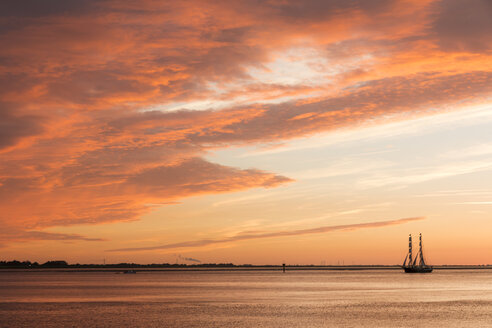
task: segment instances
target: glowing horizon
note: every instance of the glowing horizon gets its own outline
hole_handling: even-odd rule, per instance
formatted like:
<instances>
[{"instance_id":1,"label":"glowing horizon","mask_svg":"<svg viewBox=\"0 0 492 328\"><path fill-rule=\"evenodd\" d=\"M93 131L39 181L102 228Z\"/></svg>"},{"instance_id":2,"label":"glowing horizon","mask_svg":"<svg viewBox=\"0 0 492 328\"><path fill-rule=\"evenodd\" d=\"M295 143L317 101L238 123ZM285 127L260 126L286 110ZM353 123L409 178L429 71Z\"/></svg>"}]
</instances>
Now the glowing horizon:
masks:
<instances>
[{"instance_id":1,"label":"glowing horizon","mask_svg":"<svg viewBox=\"0 0 492 328\"><path fill-rule=\"evenodd\" d=\"M0 246L5 260L42 261L56 259L78 262L171 262L178 256L208 262L317 264L321 263L396 264L404 260L407 234L423 232L429 260L434 264L492 264L492 243L486 232L491 230L492 165L492 24L489 16L492 6L487 0L451 0L317 1L192 1L184 3L156 3L152 1L53 1L46 3L34 1L0 3L0 68L0 224Z\"/></svg>"}]
</instances>

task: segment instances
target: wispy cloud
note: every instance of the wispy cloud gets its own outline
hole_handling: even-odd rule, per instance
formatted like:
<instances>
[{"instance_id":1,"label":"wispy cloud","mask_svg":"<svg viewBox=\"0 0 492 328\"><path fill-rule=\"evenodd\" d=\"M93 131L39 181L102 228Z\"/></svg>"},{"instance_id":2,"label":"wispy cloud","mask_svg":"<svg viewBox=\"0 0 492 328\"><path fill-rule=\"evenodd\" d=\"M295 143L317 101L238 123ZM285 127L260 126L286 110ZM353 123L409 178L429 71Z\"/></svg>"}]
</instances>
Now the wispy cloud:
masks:
<instances>
[{"instance_id":1,"label":"wispy cloud","mask_svg":"<svg viewBox=\"0 0 492 328\"><path fill-rule=\"evenodd\" d=\"M55 233L42 231L28 230L27 231L15 228L4 227L3 231L0 234L0 242L5 244L15 242L45 241L59 241L72 242L77 241L94 242L105 241L105 239L97 238L92 238L84 236L77 234L73 234Z\"/></svg>"},{"instance_id":2,"label":"wispy cloud","mask_svg":"<svg viewBox=\"0 0 492 328\"><path fill-rule=\"evenodd\" d=\"M492 163L488 161L466 161L468 162L452 163L430 167L420 168L416 170L405 170L405 172L395 171L393 175L383 173L363 179L358 182L362 188L372 188L390 185L398 185L403 186L430 181L447 177L455 176L477 172L491 170L492 168Z\"/></svg>"},{"instance_id":3,"label":"wispy cloud","mask_svg":"<svg viewBox=\"0 0 492 328\"><path fill-rule=\"evenodd\" d=\"M297 180L312 179L316 179L349 175L366 174L371 171L376 171L394 166L393 162L380 160L369 160L361 161L360 158L347 158L345 159L341 159L335 163L326 165L322 168L305 170L294 172L288 172L287 176L293 177Z\"/></svg>"},{"instance_id":4,"label":"wispy cloud","mask_svg":"<svg viewBox=\"0 0 492 328\"><path fill-rule=\"evenodd\" d=\"M481 196L485 198L492 197L492 192L491 190L479 189L456 189L454 190L443 190L430 193L427 193L415 195L412 197L459 197L461 198L469 196Z\"/></svg>"},{"instance_id":5,"label":"wispy cloud","mask_svg":"<svg viewBox=\"0 0 492 328\"><path fill-rule=\"evenodd\" d=\"M450 159L459 159L477 157L489 157L492 153L492 143L480 143L482 144L475 145L462 149L447 152L441 155L443 158Z\"/></svg>"},{"instance_id":6,"label":"wispy cloud","mask_svg":"<svg viewBox=\"0 0 492 328\"><path fill-rule=\"evenodd\" d=\"M389 226L408 223L425 219L425 217L413 217L394 220L343 225L331 226L325 226L314 228L285 231L265 232L259 232L245 233L234 236L221 239L204 239L193 241L184 242L146 247L111 249L107 251L114 252L125 252L142 251L163 250L187 248L201 247L210 245L227 243L246 240L281 237L297 236L302 235L324 233L336 231L346 231Z\"/></svg>"},{"instance_id":7,"label":"wispy cloud","mask_svg":"<svg viewBox=\"0 0 492 328\"><path fill-rule=\"evenodd\" d=\"M459 126L469 126L481 123L492 122L492 115L491 106L487 104L467 106L461 110L457 111L444 111L429 113L425 113L428 115L418 115L387 118L381 117L365 124L359 125L356 130L351 127L326 132L315 136L316 142L313 142L313 136L303 137L270 147L262 147L242 154L241 157L259 156L308 149L321 148L331 146L342 147L362 141L380 140L389 139L399 136L420 136L433 133L440 129L450 129ZM488 154L490 151L490 144L481 144L467 149L440 154L440 156L448 158L461 158ZM387 153L395 151L388 149L379 151L379 153Z\"/></svg>"},{"instance_id":8,"label":"wispy cloud","mask_svg":"<svg viewBox=\"0 0 492 328\"><path fill-rule=\"evenodd\" d=\"M492 205L492 201L469 201L467 202L462 202L456 203L454 204L467 205Z\"/></svg>"}]
</instances>

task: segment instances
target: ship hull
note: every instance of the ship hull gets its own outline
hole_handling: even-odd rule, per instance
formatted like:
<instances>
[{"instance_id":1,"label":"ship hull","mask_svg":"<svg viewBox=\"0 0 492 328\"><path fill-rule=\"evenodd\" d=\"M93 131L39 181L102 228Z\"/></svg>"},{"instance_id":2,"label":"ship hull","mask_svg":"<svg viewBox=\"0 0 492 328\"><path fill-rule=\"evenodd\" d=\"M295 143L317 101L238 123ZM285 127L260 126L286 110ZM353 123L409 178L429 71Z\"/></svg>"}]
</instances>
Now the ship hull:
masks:
<instances>
[{"instance_id":1,"label":"ship hull","mask_svg":"<svg viewBox=\"0 0 492 328\"><path fill-rule=\"evenodd\" d=\"M430 273L434 270L433 269L432 267L418 267L414 266L416 267L403 267L405 273Z\"/></svg>"}]
</instances>

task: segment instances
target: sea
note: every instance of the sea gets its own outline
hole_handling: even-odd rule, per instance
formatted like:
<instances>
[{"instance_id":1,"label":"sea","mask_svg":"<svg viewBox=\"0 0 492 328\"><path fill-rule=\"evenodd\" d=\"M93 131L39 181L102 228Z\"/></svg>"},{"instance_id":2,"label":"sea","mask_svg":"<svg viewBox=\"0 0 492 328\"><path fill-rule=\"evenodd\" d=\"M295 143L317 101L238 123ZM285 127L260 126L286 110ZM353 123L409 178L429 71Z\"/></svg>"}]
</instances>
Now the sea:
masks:
<instances>
[{"instance_id":1,"label":"sea","mask_svg":"<svg viewBox=\"0 0 492 328\"><path fill-rule=\"evenodd\" d=\"M492 270L436 270L430 274L406 274L398 270L338 271L237 271L179 271L139 272L135 274L116 274L112 272L58 272L38 270L16 271L0 271L0 327L197 327L201 328L214 327L303 327L492 327Z\"/></svg>"}]
</instances>

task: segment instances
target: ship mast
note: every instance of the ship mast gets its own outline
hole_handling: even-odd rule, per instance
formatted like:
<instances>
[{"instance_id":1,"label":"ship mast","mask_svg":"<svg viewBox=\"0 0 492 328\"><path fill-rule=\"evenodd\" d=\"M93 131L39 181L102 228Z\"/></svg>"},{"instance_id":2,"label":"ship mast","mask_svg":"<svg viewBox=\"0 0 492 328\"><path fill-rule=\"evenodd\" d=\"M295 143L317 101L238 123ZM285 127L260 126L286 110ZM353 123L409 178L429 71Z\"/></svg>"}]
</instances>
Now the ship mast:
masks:
<instances>
[{"instance_id":1,"label":"ship mast","mask_svg":"<svg viewBox=\"0 0 492 328\"><path fill-rule=\"evenodd\" d=\"M425 263L423 255L422 246L422 236L420 232L419 237L419 248L420 260L420 264L421 266L425 266Z\"/></svg>"},{"instance_id":2,"label":"ship mast","mask_svg":"<svg viewBox=\"0 0 492 328\"><path fill-rule=\"evenodd\" d=\"M408 255L407 260L408 258L408 264L411 265L412 263L412 237L410 233L409 236L409 251L407 257Z\"/></svg>"}]
</instances>

